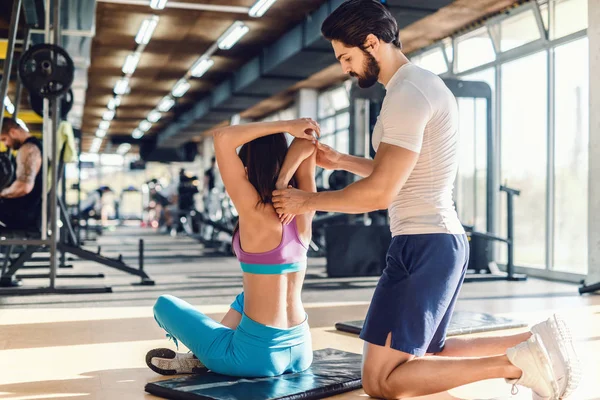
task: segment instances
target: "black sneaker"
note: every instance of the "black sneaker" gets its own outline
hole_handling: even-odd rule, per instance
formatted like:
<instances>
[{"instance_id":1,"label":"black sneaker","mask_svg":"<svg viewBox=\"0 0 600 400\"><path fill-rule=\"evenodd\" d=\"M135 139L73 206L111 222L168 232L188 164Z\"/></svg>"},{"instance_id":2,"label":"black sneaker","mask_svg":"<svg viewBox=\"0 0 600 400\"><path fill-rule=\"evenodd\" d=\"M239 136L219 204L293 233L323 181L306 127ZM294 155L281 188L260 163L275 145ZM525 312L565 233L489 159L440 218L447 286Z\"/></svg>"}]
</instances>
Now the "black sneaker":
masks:
<instances>
[{"instance_id":1,"label":"black sneaker","mask_svg":"<svg viewBox=\"0 0 600 400\"><path fill-rule=\"evenodd\" d=\"M192 353L177 353L172 350L164 348L150 350L146 356L146 365L155 372L162 375L194 374L208 371L206 368Z\"/></svg>"}]
</instances>

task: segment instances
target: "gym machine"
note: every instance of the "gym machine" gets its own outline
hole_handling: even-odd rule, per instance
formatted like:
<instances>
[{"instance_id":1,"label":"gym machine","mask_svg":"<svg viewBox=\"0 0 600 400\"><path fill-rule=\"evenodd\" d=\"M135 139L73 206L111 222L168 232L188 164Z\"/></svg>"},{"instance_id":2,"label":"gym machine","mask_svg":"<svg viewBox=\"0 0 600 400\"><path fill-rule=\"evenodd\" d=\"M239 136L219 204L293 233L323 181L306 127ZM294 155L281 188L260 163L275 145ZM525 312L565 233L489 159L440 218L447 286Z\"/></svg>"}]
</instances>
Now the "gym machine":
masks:
<instances>
[{"instance_id":1,"label":"gym machine","mask_svg":"<svg viewBox=\"0 0 600 400\"><path fill-rule=\"evenodd\" d=\"M506 193L507 199L507 238L499 237L490 233L478 232L471 226L465 226L469 242L470 251L470 255L468 267L468 272L465 278L464 282L473 282L506 280L511 281L523 281L527 279L527 276L523 274L518 274L514 272L514 235L513 212L514 196L521 195L519 190L509 188L505 186L500 186L500 191ZM494 260L489 256L494 253L492 243L497 242L505 243L507 247L507 257L506 272L501 271Z\"/></svg>"},{"instance_id":2,"label":"gym machine","mask_svg":"<svg viewBox=\"0 0 600 400\"><path fill-rule=\"evenodd\" d=\"M485 218L486 232L478 231L474 225L464 225L469 240L470 254L468 270L465 282L506 280L511 281L523 281L527 279L527 275L514 273L514 223L513 219L514 197L520 195L520 191L506 186L499 185L495 172L497 163L494 151L496 140L493 130L492 117L492 92L488 84L484 82L466 81L451 79L444 79L445 83L457 99L459 107L473 107L473 115L474 121L460 121L460 127L472 123L474 134L473 141L483 140L485 144L486 167L485 174L486 195ZM497 208L497 195L498 191L506 194L507 204L507 238L496 236L495 216ZM506 272L502 272L495 261L495 242L504 243L507 247L507 257ZM472 214L475 219L479 212L477 208L477 179L473 179L472 186L468 188L472 199ZM483 116L485 121L485 129L478 130L476 122L479 116ZM485 102L485 108L477 108L477 101ZM473 143L472 150L477 154L477 146ZM480 171L473 171L473 176L477 177ZM478 115L478 111L483 111L486 115Z\"/></svg>"},{"instance_id":3,"label":"gym machine","mask_svg":"<svg viewBox=\"0 0 600 400\"><path fill-rule=\"evenodd\" d=\"M150 285L155 284L143 270L143 240L139 243L139 268L132 268L123 263L122 256L115 260L80 248L69 222L64 204L58 195L59 169L64 170L60 164L57 146L61 106L72 101L68 94L74 79L74 65L68 53L58 45L61 43L61 0L54 0L52 10L49 0L45 0L45 44L38 44L28 48L29 30L24 45L24 52L19 63L14 115L17 116L21 94L21 84L28 89L33 107L40 111L40 99L43 118L43 141L42 174L43 178L41 218L40 222L41 228L35 231L9 231L4 228L0 234L0 245L8 248L2 266L0 283L10 287L0 288L0 295L14 295L52 293L68 294L73 293L103 293L112 291L111 287L56 287L58 252L68 253L141 277L141 284ZM35 252L48 247L50 272L47 276L50 281L48 287L33 288L13 287L17 282L13 281L13 276ZM4 65L4 77L0 84L0 98L4 99L7 94L14 53L22 0L14 0L10 24L7 53ZM64 242L60 240L58 221L60 215L68 231L63 231ZM10 257L15 245L26 249L15 259ZM48 187L48 166L51 172L50 187ZM0 128L4 117L3 111L0 115ZM12 179L8 176L2 180L10 183ZM7 169L9 175L15 170ZM5 161L1 161L3 168L4 173ZM53 24L51 33L51 13Z\"/></svg>"}]
</instances>

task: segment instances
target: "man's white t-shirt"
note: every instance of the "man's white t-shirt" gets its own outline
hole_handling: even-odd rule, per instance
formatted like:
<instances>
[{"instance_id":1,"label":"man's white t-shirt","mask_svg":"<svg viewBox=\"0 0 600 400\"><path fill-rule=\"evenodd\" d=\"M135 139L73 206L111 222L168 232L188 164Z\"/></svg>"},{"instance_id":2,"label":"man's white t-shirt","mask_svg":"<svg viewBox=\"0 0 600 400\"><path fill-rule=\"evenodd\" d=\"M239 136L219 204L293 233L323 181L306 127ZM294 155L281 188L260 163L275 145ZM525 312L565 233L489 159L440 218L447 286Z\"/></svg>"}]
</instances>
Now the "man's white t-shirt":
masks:
<instances>
[{"instance_id":1,"label":"man's white t-shirt","mask_svg":"<svg viewBox=\"0 0 600 400\"><path fill-rule=\"evenodd\" d=\"M453 189L458 167L458 109L455 97L438 76L408 62L399 69L386 86L387 92L374 130L372 144L376 152L381 143L402 147L419 154L418 160L407 181L392 202L389 208L392 235L443 233L462 234L464 230L458 218L453 201Z\"/></svg>"}]
</instances>

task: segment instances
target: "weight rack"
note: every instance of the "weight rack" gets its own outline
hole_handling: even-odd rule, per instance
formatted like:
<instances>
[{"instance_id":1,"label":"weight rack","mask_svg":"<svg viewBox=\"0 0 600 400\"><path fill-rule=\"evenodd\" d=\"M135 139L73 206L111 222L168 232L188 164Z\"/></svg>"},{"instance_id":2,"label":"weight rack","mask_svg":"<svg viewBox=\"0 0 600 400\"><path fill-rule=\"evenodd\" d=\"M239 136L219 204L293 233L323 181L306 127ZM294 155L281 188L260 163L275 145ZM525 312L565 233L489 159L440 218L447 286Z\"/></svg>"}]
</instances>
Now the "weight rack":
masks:
<instances>
[{"instance_id":1,"label":"weight rack","mask_svg":"<svg viewBox=\"0 0 600 400\"><path fill-rule=\"evenodd\" d=\"M57 221L57 209L59 204L57 193L58 178L57 139L60 120L60 95L53 99L43 98L43 119L42 140L43 146L42 169L42 188L41 233L40 238L13 238L0 240L0 245L11 247L17 245L27 247L26 251L10 266L9 279L28 257L37 250L46 247L49 251L49 258L50 270L48 287L29 288L21 287L0 288L0 295L14 295L59 293L63 294L104 293L112 291L111 287L97 286L68 286L60 287L56 286L57 270L57 251L68 252L122 271L141 277L143 285L153 285L154 281L143 271L143 240L139 245L139 270L129 267L123 263L121 259L115 260L88 251L76 246L71 246L58 242L59 233ZM0 97L3 101L7 94L14 56L15 46L20 14L23 0L14 0L10 25L6 58L4 64L4 77L0 83ZM60 18L61 0L53 0L53 6L51 10L51 0L44 0L45 16L44 34L46 43L61 46L61 22ZM22 80L18 79L16 85L15 110L13 116L17 115L20 104ZM26 51L31 37L27 29L23 46ZM50 154L51 182L48 191L48 154ZM0 115L0 128L4 119L4 107L2 103L2 111ZM51 33L50 16L53 12L53 25ZM8 258L3 267L3 272L7 268ZM58 56L53 52L55 63Z\"/></svg>"}]
</instances>

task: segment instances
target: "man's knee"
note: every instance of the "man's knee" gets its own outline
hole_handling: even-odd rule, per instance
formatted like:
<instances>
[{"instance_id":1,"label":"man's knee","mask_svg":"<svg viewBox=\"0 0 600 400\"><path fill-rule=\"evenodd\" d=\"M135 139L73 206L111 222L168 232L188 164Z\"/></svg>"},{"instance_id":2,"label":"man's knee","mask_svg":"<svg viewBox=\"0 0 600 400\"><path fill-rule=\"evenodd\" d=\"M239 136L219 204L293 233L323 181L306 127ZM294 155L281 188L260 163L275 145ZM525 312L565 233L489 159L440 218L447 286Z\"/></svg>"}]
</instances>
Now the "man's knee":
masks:
<instances>
[{"instance_id":1,"label":"man's knee","mask_svg":"<svg viewBox=\"0 0 600 400\"><path fill-rule=\"evenodd\" d=\"M397 385L392 385L388 378L381 376L367 379L363 376L362 382L365 393L371 397L374 398L390 400L397 400L401 399L401 394L398 390Z\"/></svg>"},{"instance_id":2,"label":"man's knee","mask_svg":"<svg viewBox=\"0 0 600 400\"><path fill-rule=\"evenodd\" d=\"M386 371L378 365L374 365L374 363L367 363L363 366L362 377L362 382L363 388L366 394L373 398L389 399L389 386L387 381L391 371Z\"/></svg>"},{"instance_id":3,"label":"man's knee","mask_svg":"<svg viewBox=\"0 0 600 400\"><path fill-rule=\"evenodd\" d=\"M387 371L379 366L373 366L365 365L363 369L362 380L363 389L369 397L390 400L398 400L403 398L402 381L392 381L391 377L393 372L404 363L401 363L391 371Z\"/></svg>"},{"instance_id":4,"label":"man's knee","mask_svg":"<svg viewBox=\"0 0 600 400\"><path fill-rule=\"evenodd\" d=\"M371 376L367 373L363 373L362 379L362 383L363 389L367 395L373 398L383 398L383 394L380 385L379 379L375 376Z\"/></svg>"}]
</instances>

